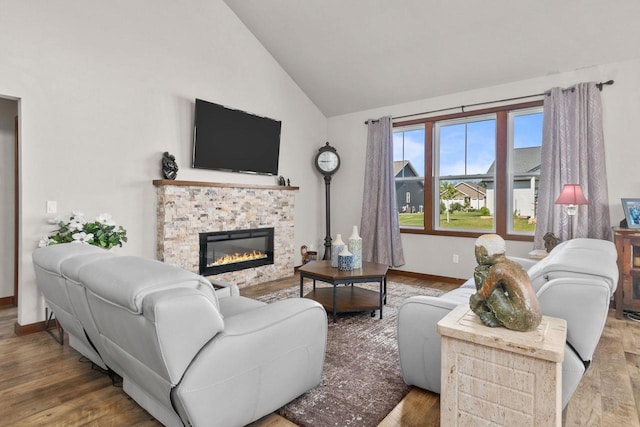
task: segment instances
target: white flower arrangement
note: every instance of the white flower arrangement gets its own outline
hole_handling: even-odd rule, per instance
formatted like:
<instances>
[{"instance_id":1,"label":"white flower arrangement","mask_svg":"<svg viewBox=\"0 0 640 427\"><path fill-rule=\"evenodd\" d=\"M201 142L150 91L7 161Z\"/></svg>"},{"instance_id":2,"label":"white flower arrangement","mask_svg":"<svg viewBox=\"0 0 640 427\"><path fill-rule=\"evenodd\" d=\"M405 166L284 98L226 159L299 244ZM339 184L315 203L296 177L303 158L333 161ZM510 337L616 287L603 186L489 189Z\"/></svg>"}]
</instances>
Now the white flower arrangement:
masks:
<instances>
[{"instance_id":1,"label":"white flower arrangement","mask_svg":"<svg viewBox=\"0 0 640 427\"><path fill-rule=\"evenodd\" d=\"M47 246L60 243L68 243L72 242L89 244L101 247L106 249L110 249L116 246L122 246L124 242L127 242L126 231L122 226L117 226L109 214L104 213L99 215L94 221L90 222L86 221L83 213L73 211L68 220L53 219L50 222L57 225L58 229L51 235L43 237L39 243L39 247Z\"/></svg>"}]
</instances>

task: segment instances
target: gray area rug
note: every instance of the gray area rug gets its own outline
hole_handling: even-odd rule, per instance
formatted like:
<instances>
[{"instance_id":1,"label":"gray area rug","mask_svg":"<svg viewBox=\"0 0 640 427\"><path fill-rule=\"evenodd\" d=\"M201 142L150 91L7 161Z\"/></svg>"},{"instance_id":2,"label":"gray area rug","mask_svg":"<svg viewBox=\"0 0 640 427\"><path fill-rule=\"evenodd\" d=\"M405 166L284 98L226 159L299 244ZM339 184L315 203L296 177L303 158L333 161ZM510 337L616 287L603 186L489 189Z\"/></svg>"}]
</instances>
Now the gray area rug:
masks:
<instances>
[{"instance_id":1,"label":"gray area rug","mask_svg":"<svg viewBox=\"0 0 640 427\"><path fill-rule=\"evenodd\" d=\"M383 310L383 319L379 319L379 312L372 318L369 312L339 315L337 323L328 322L327 350L322 381L318 386L277 411L283 417L303 427L353 426L374 427L387 415L408 392L409 388L402 379L399 368L396 334L397 309L409 296L420 295L440 296L444 291L389 282L387 289L387 304ZM299 296L299 287L297 286L266 295L257 299L267 302ZM355 286L367 287L377 291L379 284L359 284ZM305 294L312 288L309 282L305 287Z\"/></svg>"}]
</instances>

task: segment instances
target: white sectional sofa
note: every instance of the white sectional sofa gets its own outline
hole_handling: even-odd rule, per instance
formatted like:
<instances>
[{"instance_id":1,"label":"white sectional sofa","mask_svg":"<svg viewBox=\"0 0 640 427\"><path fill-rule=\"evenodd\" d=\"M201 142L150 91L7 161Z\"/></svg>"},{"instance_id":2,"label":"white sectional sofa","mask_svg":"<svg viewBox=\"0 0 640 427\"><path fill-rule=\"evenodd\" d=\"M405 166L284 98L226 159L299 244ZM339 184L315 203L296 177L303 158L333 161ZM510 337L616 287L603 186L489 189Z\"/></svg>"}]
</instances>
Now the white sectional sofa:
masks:
<instances>
[{"instance_id":1,"label":"white sectional sofa","mask_svg":"<svg viewBox=\"0 0 640 427\"><path fill-rule=\"evenodd\" d=\"M567 320L567 339L562 376L562 402L564 407L570 399L591 361L605 324L611 299L618 282L617 255L612 241L579 238L563 242L557 246L541 261L513 258L522 264L527 270L538 299L543 315L561 318ZM418 296L407 299L399 309L398 322L398 342L401 372L406 383L440 394L441 380L441 338L437 331L437 322L459 304L469 304L469 298L476 290L474 280L469 278L462 286L439 297Z\"/></svg>"},{"instance_id":2,"label":"white sectional sofa","mask_svg":"<svg viewBox=\"0 0 640 427\"><path fill-rule=\"evenodd\" d=\"M209 281L198 275L154 260L128 256L119 257L93 246L71 243L37 249L32 255L37 281L47 303L69 335L69 344L101 367L112 370L123 378L123 390L162 423L168 426L243 426L270 413L319 384L322 375L326 343L327 325L326 312L320 304L308 299L293 298L268 304L240 296L236 285L220 284L224 287L217 293Z\"/></svg>"}]
</instances>

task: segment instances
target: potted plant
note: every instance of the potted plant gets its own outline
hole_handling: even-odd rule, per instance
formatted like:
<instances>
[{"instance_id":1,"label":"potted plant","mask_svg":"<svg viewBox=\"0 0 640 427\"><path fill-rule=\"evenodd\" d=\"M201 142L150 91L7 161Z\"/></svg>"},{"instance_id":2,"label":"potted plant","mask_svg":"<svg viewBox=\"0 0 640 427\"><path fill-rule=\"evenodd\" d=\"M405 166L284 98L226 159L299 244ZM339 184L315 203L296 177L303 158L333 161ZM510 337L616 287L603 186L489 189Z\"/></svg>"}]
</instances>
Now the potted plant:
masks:
<instances>
[{"instance_id":1,"label":"potted plant","mask_svg":"<svg viewBox=\"0 0 640 427\"><path fill-rule=\"evenodd\" d=\"M59 227L53 233L40 240L39 247L62 243L75 242L89 244L108 249L118 246L122 246L124 242L127 242L126 230L121 226L117 226L109 214L104 213L99 215L94 221L86 221L83 213L73 211L68 220L64 220L56 219L51 221Z\"/></svg>"}]
</instances>

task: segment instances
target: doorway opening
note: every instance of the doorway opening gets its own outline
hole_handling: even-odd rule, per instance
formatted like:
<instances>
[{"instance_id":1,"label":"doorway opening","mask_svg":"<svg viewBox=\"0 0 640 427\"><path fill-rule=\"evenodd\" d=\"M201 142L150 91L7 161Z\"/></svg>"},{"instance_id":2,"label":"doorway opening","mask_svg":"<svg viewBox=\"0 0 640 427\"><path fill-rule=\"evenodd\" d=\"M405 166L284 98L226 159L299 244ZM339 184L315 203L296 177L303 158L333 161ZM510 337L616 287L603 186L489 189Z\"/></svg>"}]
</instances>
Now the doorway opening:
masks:
<instances>
[{"instance_id":1,"label":"doorway opening","mask_svg":"<svg viewBox=\"0 0 640 427\"><path fill-rule=\"evenodd\" d=\"M0 308L13 307L18 305L19 239L19 178L20 174L19 167L19 100L0 97L0 183L0 203L7 208L0 211Z\"/></svg>"}]
</instances>

